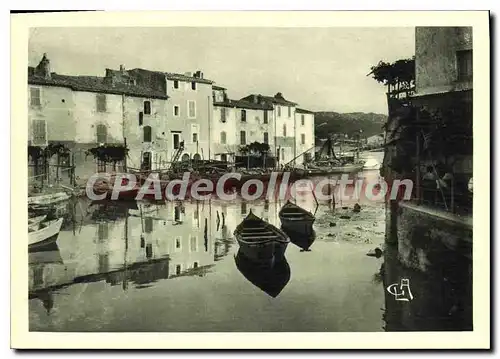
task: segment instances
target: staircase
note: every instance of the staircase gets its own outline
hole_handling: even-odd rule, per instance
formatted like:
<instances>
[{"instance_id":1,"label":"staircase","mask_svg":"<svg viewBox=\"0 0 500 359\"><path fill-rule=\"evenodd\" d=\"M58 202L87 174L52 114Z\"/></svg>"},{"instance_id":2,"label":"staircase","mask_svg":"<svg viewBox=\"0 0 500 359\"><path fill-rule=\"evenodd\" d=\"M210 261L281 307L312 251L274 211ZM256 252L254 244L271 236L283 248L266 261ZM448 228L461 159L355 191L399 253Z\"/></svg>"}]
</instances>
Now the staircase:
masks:
<instances>
[{"instance_id":1,"label":"staircase","mask_svg":"<svg viewBox=\"0 0 500 359\"><path fill-rule=\"evenodd\" d=\"M172 160L171 159L171 164L170 168L172 169L174 165L174 163L178 161L184 149L184 144L185 143L181 142L178 148L174 154Z\"/></svg>"}]
</instances>

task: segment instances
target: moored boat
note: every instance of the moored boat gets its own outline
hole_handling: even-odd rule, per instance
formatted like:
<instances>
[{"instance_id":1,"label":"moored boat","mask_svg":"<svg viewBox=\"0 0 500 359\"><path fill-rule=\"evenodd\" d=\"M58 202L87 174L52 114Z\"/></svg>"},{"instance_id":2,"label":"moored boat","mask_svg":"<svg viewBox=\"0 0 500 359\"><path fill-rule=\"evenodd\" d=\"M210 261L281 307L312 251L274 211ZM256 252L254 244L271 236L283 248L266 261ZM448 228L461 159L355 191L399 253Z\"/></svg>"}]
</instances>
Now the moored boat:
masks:
<instances>
[{"instance_id":1,"label":"moored boat","mask_svg":"<svg viewBox=\"0 0 500 359\"><path fill-rule=\"evenodd\" d=\"M280 261L274 263L270 266L262 266L261 264L250 259L240 249L235 257L236 267L245 278L251 283L269 295L274 298L278 296L289 282L291 274L289 265L285 257Z\"/></svg>"},{"instance_id":2,"label":"moored boat","mask_svg":"<svg viewBox=\"0 0 500 359\"><path fill-rule=\"evenodd\" d=\"M292 243L301 249L301 252L310 252L311 250L310 248L313 244L316 238L316 234L314 230L311 234L307 235L289 231L286 231L290 238L291 242Z\"/></svg>"},{"instance_id":3,"label":"moored boat","mask_svg":"<svg viewBox=\"0 0 500 359\"><path fill-rule=\"evenodd\" d=\"M298 234L309 235L313 233L313 224L315 220L314 215L310 212L295 204L289 201L280 209L279 216L282 225L282 229L286 232L290 231Z\"/></svg>"},{"instance_id":4,"label":"moored boat","mask_svg":"<svg viewBox=\"0 0 500 359\"><path fill-rule=\"evenodd\" d=\"M365 162L363 168L364 169L366 170L371 169L379 169L380 167L380 163L374 158L368 158Z\"/></svg>"},{"instance_id":5,"label":"moored boat","mask_svg":"<svg viewBox=\"0 0 500 359\"><path fill-rule=\"evenodd\" d=\"M34 230L38 229L40 223L46 219L47 215L41 215L39 216L28 218L28 228Z\"/></svg>"},{"instance_id":6,"label":"moored boat","mask_svg":"<svg viewBox=\"0 0 500 359\"><path fill-rule=\"evenodd\" d=\"M235 229L234 234L239 244L241 250L244 255L251 260L271 265L275 262L281 260L284 256L285 251L290 240L286 233L258 217L251 211L247 216Z\"/></svg>"},{"instance_id":7,"label":"moored boat","mask_svg":"<svg viewBox=\"0 0 500 359\"><path fill-rule=\"evenodd\" d=\"M28 246L29 252L39 250L39 248L54 243L57 239L59 233L63 222L63 218L53 220L49 221L40 223L39 227L35 230L29 228L28 231L29 241Z\"/></svg>"}]
</instances>

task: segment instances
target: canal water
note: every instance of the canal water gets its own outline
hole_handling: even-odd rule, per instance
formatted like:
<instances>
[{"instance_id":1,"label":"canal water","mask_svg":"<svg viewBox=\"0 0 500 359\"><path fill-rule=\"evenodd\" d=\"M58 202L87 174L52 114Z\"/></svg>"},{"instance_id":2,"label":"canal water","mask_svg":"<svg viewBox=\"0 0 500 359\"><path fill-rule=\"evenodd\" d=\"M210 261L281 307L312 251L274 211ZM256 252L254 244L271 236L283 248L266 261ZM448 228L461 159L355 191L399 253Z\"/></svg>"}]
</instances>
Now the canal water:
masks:
<instances>
[{"instance_id":1,"label":"canal water","mask_svg":"<svg viewBox=\"0 0 500 359\"><path fill-rule=\"evenodd\" d=\"M383 248L385 229L385 202L363 201L359 214L352 211L355 201L320 202L318 206L312 196L297 198L297 204L315 213L317 219L314 226L316 234L308 252L290 242L285 255L290 275L275 279L279 294L271 295L260 287L270 278L248 279L234 261L239 247L232 231L250 211L279 227L278 211L284 203L278 200L247 202L240 198L230 203L218 200L151 203L130 202L127 206L105 203L97 204L82 200L77 205L76 221L65 226L59 235L56 247L29 254L29 325L31 331L174 332L217 331L352 331L423 330L418 327L398 326L394 318L400 318L405 309L394 305L394 297L387 294L384 276L391 262L398 256L386 248L384 257L366 256L377 247ZM428 276L420 276L412 285L414 295L431 284ZM391 266L391 278L398 279L399 267ZM439 330L443 321L437 319L430 327ZM427 307L418 309L420 316L428 311ZM378 170L364 175L378 176Z\"/></svg>"}]
</instances>

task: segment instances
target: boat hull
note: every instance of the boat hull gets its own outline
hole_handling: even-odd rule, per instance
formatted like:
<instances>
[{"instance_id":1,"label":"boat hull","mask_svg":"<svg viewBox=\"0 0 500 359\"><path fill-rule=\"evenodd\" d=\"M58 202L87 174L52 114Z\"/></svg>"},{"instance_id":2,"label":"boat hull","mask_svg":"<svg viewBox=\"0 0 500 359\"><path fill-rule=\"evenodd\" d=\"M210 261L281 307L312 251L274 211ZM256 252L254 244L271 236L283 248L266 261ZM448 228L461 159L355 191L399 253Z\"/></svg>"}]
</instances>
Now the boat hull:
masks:
<instances>
[{"instance_id":1,"label":"boat hull","mask_svg":"<svg viewBox=\"0 0 500 359\"><path fill-rule=\"evenodd\" d=\"M35 249L41 246L45 246L55 241L59 233L63 222L62 218L50 222L47 226L37 231L31 232L29 234L29 244L28 242L29 249Z\"/></svg>"},{"instance_id":2,"label":"boat hull","mask_svg":"<svg viewBox=\"0 0 500 359\"><path fill-rule=\"evenodd\" d=\"M58 249L57 242L57 240L59 233L57 233L39 242L32 244L31 243L28 247L28 253L41 252L53 251L57 249Z\"/></svg>"},{"instance_id":3,"label":"boat hull","mask_svg":"<svg viewBox=\"0 0 500 359\"><path fill-rule=\"evenodd\" d=\"M243 241L237 237L240 248L241 253L247 258L252 261L260 264L266 266L270 266L284 258L285 251L289 243L276 240L271 240L267 242L261 243L250 243Z\"/></svg>"},{"instance_id":4,"label":"boat hull","mask_svg":"<svg viewBox=\"0 0 500 359\"><path fill-rule=\"evenodd\" d=\"M308 236L314 233L313 226L315 220L314 218L292 219L280 215L280 219L282 228L286 233L291 232L297 234L302 234Z\"/></svg>"}]
</instances>

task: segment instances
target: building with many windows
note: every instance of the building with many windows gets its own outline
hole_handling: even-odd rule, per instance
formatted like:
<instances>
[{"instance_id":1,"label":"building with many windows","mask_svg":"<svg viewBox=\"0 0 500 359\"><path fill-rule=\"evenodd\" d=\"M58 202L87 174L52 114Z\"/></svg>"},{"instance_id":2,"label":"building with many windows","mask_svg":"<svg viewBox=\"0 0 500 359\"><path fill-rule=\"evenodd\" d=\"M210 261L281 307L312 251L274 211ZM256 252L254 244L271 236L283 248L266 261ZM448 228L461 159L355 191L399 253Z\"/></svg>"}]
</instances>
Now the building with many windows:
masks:
<instances>
[{"instance_id":1,"label":"building with many windows","mask_svg":"<svg viewBox=\"0 0 500 359\"><path fill-rule=\"evenodd\" d=\"M52 177L48 172L55 170L58 180L68 180L71 176L69 168L74 167L77 182L84 183L89 176L96 172L122 171L122 163L107 163L96 161L87 151L99 147L116 145L128 147L127 167L145 170L166 169L172 161L204 160L213 159L233 162L241 154L241 149L252 143L266 144L270 147L267 159L274 158L273 164L283 165L293 161L314 145L314 113L297 108L297 104L285 99L281 93L271 96L253 94L238 100L229 99L225 88L215 85L213 81L206 79L201 71L181 74L135 68L127 71L123 65L118 69L105 69L105 76L87 76L61 75L51 71L49 58L45 54L37 67L28 67L29 107L29 146L43 148L52 143L63 144L69 151L56 155L51 166L38 163L39 158L31 157L30 176ZM302 158L294 163L303 163Z\"/></svg>"},{"instance_id":2,"label":"building with many windows","mask_svg":"<svg viewBox=\"0 0 500 359\"><path fill-rule=\"evenodd\" d=\"M214 86L213 91L214 105L212 127L212 134L215 159L233 162L236 156L244 154L241 149L250 144L255 142L268 144L271 150L274 146L274 122L272 114L273 109L271 105L258 98L253 98L252 101L240 100L232 100L227 97L226 89Z\"/></svg>"}]
</instances>

